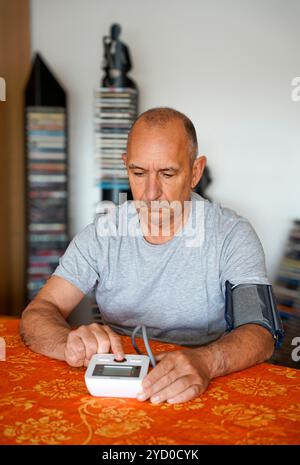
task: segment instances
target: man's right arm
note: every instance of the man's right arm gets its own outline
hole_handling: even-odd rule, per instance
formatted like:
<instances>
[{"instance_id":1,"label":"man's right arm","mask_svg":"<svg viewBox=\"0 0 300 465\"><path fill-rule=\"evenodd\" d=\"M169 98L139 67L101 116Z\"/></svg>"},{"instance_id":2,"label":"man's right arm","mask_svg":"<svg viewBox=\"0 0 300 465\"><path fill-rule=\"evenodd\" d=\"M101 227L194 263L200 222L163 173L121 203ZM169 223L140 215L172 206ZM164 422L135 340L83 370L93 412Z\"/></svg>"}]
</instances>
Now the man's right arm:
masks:
<instances>
[{"instance_id":1,"label":"man's right arm","mask_svg":"<svg viewBox=\"0 0 300 465\"><path fill-rule=\"evenodd\" d=\"M83 298L84 294L80 290L63 278L55 276L51 276L37 295L29 304L23 312L20 328L20 332L24 343L32 350L47 356L61 360L65 360L64 350L67 339L71 329L66 320L70 313Z\"/></svg>"},{"instance_id":2,"label":"man's right arm","mask_svg":"<svg viewBox=\"0 0 300 465\"><path fill-rule=\"evenodd\" d=\"M123 359L124 353L120 337L107 326L100 325L96 323L85 326L81 326L75 330L71 329L66 320L74 308L78 305L85 295L82 291L65 279L57 276L51 276L46 283L33 300L26 308L23 312L20 327L20 333L24 343L32 350L46 356L60 360L64 360L72 366L78 366L87 365L92 355L96 353L108 353L111 349L118 359Z\"/></svg>"}]
</instances>

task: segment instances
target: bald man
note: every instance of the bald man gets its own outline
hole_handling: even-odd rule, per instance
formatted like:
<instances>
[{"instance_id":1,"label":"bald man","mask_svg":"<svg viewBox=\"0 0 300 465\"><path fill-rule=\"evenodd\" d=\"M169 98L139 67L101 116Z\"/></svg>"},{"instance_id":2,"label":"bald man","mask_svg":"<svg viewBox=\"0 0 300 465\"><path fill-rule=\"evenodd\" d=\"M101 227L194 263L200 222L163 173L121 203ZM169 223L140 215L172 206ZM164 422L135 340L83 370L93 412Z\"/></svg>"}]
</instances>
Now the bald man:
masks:
<instances>
[{"instance_id":1,"label":"bald man","mask_svg":"<svg viewBox=\"0 0 300 465\"><path fill-rule=\"evenodd\" d=\"M127 169L133 200L111 209L109 213L100 215L71 241L56 270L34 299L22 313L21 334L25 343L34 351L66 362L73 367L86 366L93 354L113 352L118 360L123 360L124 354L120 334L130 334L137 325L145 324L151 338L181 345L182 349L157 355L158 364L143 381L143 389L137 397L141 401L180 403L193 399L204 391L213 378L246 368L270 358L274 349L274 337L263 325L250 322L228 331L225 316L225 281L237 284L244 283L270 284L266 273L264 253L260 241L248 220L214 202L210 202L193 192L202 175L206 162L206 156L198 156L197 136L193 124L184 114L169 108L155 108L144 113L136 120L129 134L126 153L122 157ZM94 288L104 324L84 325L73 331L65 320L87 293ZM124 232L124 218L129 219L130 228Z\"/></svg>"}]
</instances>

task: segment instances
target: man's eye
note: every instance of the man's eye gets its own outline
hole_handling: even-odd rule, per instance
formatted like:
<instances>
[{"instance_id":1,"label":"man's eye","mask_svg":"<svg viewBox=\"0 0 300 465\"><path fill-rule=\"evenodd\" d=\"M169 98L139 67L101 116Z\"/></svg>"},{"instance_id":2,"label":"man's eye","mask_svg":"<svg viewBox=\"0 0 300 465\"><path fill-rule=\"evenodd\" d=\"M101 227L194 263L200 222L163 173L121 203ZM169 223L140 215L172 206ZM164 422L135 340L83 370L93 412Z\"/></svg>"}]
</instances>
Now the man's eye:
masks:
<instances>
[{"instance_id":1,"label":"man's eye","mask_svg":"<svg viewBox=\"0 0 300 465\"><path fill-rule=\"evenodd\" d=\"M163 173L163 175L165 178L169 178L173 177L173 174Z\"/></svg>"},{"instance_id":2,"label":"man's eye","mask_svg":"<svg viewBox=\"0 0 300 465\"><path fill-rule=\"evenodd\" d=\"M140 177L144 175L144 173L140 172L134 172L134 175Z\"/></svg>"}]
</instances>

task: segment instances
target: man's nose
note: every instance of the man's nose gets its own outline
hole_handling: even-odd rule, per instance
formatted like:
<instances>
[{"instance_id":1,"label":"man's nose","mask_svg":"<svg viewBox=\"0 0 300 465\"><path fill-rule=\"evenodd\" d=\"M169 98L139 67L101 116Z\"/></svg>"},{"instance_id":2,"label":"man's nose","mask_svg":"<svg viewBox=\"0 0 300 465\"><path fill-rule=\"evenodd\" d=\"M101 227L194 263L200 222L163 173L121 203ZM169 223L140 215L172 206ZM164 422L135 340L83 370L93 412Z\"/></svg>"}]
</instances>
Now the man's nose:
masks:
<instances>
[{"instance_id":1,"label":"man's nose","mask_svg":"<svg viewBox=\"0 0 300 465\"><path fill-rule=\"evenodd\" d=\"M159 199L161 195L162 191L160 182L156 174L150 174L148 177L145 188L145 196L148 202L149 201L153 201Z\"/></svg>"}]
</instances>

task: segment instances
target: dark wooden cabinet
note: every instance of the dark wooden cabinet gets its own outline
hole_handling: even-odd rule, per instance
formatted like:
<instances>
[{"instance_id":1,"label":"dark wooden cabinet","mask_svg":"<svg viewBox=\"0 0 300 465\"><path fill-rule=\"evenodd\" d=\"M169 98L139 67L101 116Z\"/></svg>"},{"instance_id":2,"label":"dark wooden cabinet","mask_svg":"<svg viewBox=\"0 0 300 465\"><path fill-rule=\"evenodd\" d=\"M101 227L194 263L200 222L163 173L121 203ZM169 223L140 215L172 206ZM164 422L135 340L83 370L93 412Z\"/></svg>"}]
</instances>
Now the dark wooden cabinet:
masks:
<instances>
[{"instance_id":1,"label":"dark wooden cabinet","mask_svg":"<svg viewBox=\"0 0 300 465\"><path fill-rule=\"evenodd\" d=\"M30 67L30 34L29 11L29 0L0 0L0 76L4 78L6 83L6 101L0 101L0 314L19 315L25 306L25 210L24 142L24 90Z\"/></svg>"}]
</instances>

